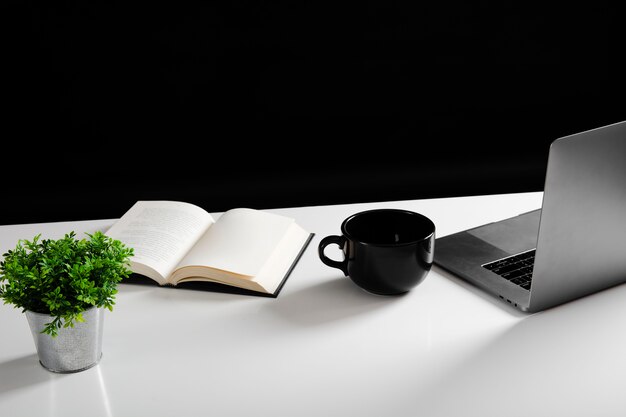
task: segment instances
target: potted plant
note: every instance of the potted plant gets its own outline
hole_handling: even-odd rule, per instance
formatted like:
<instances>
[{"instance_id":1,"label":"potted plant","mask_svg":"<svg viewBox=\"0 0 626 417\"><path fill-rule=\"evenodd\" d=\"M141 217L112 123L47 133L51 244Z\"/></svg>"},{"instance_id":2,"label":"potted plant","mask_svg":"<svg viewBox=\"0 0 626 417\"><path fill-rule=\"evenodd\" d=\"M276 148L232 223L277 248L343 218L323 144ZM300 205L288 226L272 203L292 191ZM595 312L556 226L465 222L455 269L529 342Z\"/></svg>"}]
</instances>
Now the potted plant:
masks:
<instances>
[{"instance_id":1,"label":"potted plant","mask_svg":"<svg viewBox=\"0 0 626 417\"><path fill-rule=\"evenodd\" d=\"M74 231L57 240L43 239L38 235L31 240L19 240L14 250L9 250L0 263L0 298L7 304L11 304L25 312L33 335L41 365L54 372L77 372L92 367L100 361L104 309L113 310L118 283L130 275L129 260L134 250L100 232L87 234L88 238L77 239Z\"/></svg>"}]
</instances>

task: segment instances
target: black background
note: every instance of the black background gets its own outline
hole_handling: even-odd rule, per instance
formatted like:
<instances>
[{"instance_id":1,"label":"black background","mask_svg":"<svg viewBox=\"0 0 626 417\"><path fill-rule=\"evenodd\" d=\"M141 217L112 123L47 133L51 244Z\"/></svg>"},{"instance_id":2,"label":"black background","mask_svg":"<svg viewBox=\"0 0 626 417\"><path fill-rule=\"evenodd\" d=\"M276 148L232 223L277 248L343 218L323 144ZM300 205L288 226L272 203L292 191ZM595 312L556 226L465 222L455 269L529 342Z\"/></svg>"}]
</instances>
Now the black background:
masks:
<instances>
[{"instance_id":1,"label":"black background","mask_svg":"<svg viewBox=\"0 0 626 417\"><path fill-rule=\"evenodd\" d=\"M354 4L250 1L145 3L113 2L42 2L8 1L1 6L2 64L2 124L0 224L119 217L138 199L178 199L198 204L212 212L237 207L263 208L542 190L549 144L558 137L626 119L617 61L621 55L616 12L600 2L562 7L510 5L499 2L445 2L373 1Z\"/></svg>"}]
</instances>

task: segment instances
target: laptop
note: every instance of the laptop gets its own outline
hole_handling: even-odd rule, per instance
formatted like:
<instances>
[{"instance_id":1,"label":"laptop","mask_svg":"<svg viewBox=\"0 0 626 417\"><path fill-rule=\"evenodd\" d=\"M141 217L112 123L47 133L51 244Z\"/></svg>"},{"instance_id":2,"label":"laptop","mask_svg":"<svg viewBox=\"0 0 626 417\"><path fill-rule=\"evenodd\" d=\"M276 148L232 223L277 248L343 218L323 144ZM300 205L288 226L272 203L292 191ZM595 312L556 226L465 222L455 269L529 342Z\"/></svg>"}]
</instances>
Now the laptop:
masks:
<instances>
[{"instance_id":1,"label":"laptop","mask_svg":"<svg viewBox=\"0 0 626 417\"><path fill-rule=\"evenodd\" d=\"M435 245L435 264L481 288L501 301L526 312L538 312L622 283L626 281L626 121L613 124L556 139L550 146L542 205L541 209L521 214L515 217L438 238Z\"/></svg>"}]
</instances>

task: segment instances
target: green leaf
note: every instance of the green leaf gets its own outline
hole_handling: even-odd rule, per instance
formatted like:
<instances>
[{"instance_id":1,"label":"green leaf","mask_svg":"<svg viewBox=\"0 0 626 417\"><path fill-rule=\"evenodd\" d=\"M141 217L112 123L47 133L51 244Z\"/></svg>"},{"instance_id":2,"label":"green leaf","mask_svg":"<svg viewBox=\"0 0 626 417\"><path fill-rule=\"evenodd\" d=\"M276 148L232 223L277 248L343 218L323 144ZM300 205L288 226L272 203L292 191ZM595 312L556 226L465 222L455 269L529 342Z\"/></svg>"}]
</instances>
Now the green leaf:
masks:
<instances>
[{"instance_id":1,"label":"green leaf","mask_svg":"<svg viewBox=\"0 0 626 417\"><path fill-rule=\"evenodd\" d=\"M53 315L53 320L45 326L43 332L54 337L62 327L72 327L75 323L84 320L81 313L92 306L105 307L112 311L118 283L131 274L130 259L134 255L134 250L98 231L83 239L76 239L76 234L72 231L59 240L41 239L41 234L36 235L32 240L20 239L13 250L8 250L0 263L0 298L4 304L12 304L15 308Z\"/></svg>"}]
</instances>

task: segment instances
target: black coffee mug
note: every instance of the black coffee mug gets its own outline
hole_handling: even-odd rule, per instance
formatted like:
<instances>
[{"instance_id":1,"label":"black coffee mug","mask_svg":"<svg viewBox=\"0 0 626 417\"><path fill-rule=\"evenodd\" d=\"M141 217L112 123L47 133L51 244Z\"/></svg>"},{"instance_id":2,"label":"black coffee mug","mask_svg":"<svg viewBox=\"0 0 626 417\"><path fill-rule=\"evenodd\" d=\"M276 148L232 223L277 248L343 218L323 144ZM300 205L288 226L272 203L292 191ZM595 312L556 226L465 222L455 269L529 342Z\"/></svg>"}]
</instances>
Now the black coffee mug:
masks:
<instances>
[{"instance_id":1,"label":"black coffee mug","mask_svg":"<svg viewBox=\"0 0 626 417\"><path fill-rule=\"evenodd\" d=\"M319 257L324 264L339 269L360 287L371 293L382 295L393 295L405 293L423 281L431 268L434 258L435 224L425 216L408 210L392 209L375 209L354 214L343 221L341 225L342 236L333 235L323 238L320 242L318 248ZM345 260L339 261L328 258L323 251L330 244L337 244L343 251Z\"/></svg>"}]
</instances>

